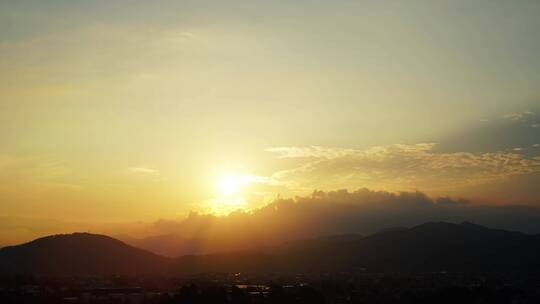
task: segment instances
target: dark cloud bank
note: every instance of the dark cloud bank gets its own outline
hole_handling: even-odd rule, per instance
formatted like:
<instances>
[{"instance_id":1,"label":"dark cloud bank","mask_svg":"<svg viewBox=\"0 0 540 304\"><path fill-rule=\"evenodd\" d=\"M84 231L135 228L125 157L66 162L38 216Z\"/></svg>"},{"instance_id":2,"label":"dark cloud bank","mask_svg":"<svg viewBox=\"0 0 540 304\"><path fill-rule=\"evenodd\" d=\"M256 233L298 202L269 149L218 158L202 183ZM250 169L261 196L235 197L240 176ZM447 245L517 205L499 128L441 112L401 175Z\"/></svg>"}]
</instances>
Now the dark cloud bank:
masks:
<instances>
[{"instance_id":1,"label":"dark cloud bank","mask_svg":"<svg viewBox=\"0 0 540 304\"><path fill-rule=\"evenodd\" d=\"M291 199L277 199L264 207L248 212L239 211L223 217L192 213L183 221L159 220L152 225L154 230L169 237L149 238L136 244L163 254L174 255L211 252L265 246L291 240L341 234L372 234L389 228L410 227L427 222L442 221L459 223L467 221L493 228L525 232L533 234L540 233L540 208L521 206L507 206L481 205L461 199L441 198L433 199L420 192L404 192L395 194L390 192L362 189L352 192L345 190L327 192L315 191L310 196Z\"/></svg>"}]
</instances>

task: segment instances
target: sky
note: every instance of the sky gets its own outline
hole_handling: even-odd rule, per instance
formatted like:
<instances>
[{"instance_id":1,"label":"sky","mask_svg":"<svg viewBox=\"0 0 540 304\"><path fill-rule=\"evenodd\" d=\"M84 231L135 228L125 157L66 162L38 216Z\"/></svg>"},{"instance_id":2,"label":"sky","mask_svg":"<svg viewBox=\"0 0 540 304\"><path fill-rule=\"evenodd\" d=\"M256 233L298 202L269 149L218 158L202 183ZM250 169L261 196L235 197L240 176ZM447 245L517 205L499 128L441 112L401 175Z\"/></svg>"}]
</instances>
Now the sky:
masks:
<instances>
[{"instance_id":1,"label":"sky","mask_svg":"<svg viewBox=\"0 0 540 304\"><path fill-rule=\"evenodd\" d=\"M223 215L237 209L254 210L278 199L309 195L315 190L328 191L367 188L378 191L420 191L431 197L463 198L479 204L540 206L540 69L540 3L536 1L237 1L152 1L14 1L0 0L0 216L6 219L0 243L10 243L51 231L43 227L92 227L98 224L145 222L184 217L191 211Z\"/></svg>"}]
</instances>

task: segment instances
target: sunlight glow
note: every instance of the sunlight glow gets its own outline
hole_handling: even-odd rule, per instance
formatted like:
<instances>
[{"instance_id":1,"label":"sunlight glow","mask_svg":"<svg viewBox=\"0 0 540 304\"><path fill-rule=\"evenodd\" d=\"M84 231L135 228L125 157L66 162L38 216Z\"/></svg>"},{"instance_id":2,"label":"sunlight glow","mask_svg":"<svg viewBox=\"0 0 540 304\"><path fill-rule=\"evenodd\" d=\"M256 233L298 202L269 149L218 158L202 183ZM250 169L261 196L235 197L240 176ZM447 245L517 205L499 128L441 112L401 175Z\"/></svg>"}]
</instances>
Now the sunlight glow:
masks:
<instances>
[{"instance_id":1,"label":"sunlight glow","mask_svg":"<svg viewBox=\"0 0 540 304\"><path fill-rule=\"evenodd\" d=\"M208 211L215 214L226 214L239 209L246 209L248 197L256 191L252 186L259 184L269 184L269 177L246 174L232 173L228 172L218 176L215 181L215 195L209 202Z\"/></svg>"},{"instance_id":2,"label":"sunlight glow","mask_svg":"<svg viewBox=\"0 0 540 304\"><path fill-rule=\"evenodd\" d=\"M246 176L230 175L225 175L220 177L217 184L219 193L226 196L233 195L237 194L242 191L243 188L247 182Z\"/></svg>"},{"instance_id":3,"label":"sunlight glow","mask_svg":"<svg viewBox=\"0 0 540 304\"><path fill-rule=\"evenodd\" d=\"M227 215L234 211L241 210L245 209L247 207L245 198L238 196L237 197L225 198L217 198L210 200L205 212L216 215Z\"/></svg>"}]
</instances>

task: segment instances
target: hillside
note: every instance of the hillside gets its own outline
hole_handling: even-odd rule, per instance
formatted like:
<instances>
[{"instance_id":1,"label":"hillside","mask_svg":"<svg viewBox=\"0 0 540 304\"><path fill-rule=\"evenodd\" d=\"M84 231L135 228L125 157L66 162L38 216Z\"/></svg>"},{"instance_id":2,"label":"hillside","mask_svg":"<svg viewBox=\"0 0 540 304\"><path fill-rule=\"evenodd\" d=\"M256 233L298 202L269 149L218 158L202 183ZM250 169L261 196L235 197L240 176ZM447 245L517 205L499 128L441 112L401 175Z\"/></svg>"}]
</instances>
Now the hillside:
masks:
<instances>
[{"instance_id":1,"label":"hillside","mask_svg":"<svg viewBox=\"0 0 540 304\"><path fill-rule=\"evenodd\" d=\"M50 236L17 246L7 247L0 250L0 273L22 273L64 275L123 274L182 274L206 272L311 272L354 271L411 273L416 272L496 272L507 273L540 271L540 236L487 228L469 223L455 224L440 222L431 222L408 229L394 229L365 237L358 235L343 235L290 242L271 248L205 255L194 255L175 258L167 258L133 247L107 236L82 233Z\"/></svg>"},{"instance_id":2,"label":"hillside","mask_svg":"<svg viewBox=\"0 0 540 304\"><path fill-rule=\"evenodd\" d=\"M440 271L459 272L533 272L540 271L540 263L537 258L540 254L540 237L538 236L487 228L469 223L455 224L439 222L423 224L409 229L385 232L362 238L342 238L292 242L286 245L263 251L201 256L182 257L177 260L183 271L247 271L251 270L266 271L307 272L359 270L373 272L436 272Z\"/></svg>"},{"instance_id":3,"label":"hillside","mask_svg":"<svg viewBox=\"0 0 540 304\"><path fill-rule=\"evenodd\" d=\"M84 233L73 233L75 234L56 235L44 237L22 245L7 247L0 249L0 273L21 273L67 275L116 274L164 273L171 262L167 259L141 249L135 248L107 236Z\"/></svg>"}]
</instances>

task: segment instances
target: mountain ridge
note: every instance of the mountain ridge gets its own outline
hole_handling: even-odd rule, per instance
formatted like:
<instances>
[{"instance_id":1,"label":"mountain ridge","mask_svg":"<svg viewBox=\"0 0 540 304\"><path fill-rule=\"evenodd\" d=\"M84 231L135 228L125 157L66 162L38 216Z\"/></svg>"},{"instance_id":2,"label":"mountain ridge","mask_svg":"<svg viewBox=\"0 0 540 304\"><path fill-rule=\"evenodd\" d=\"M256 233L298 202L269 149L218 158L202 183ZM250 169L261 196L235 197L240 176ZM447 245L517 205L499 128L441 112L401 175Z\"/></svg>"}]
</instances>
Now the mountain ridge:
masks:
<instances>
[{"instance_id":1,"label":"mountain ridge","mask_svg":"<svg viewBox=\"0 0 540 304\"><path fill-rule=\"evenodd\" d=\"M349 234L294 241L277 246L202 255L188 255L172 258L162 256L134 247L108 236L85 233L64 234L48 236L23 244L0 249L0 273L68 275L130 274L182 274L208 272L268 271L273 272L320 272L333 271L406 272L455 271L460 272L540 271L540 263L536 257L540 255L540 236L489 228L467 222L456 224L444 222L428 222L408 229L397 229L366 236Z\"/></svg>"}]
</instances>

